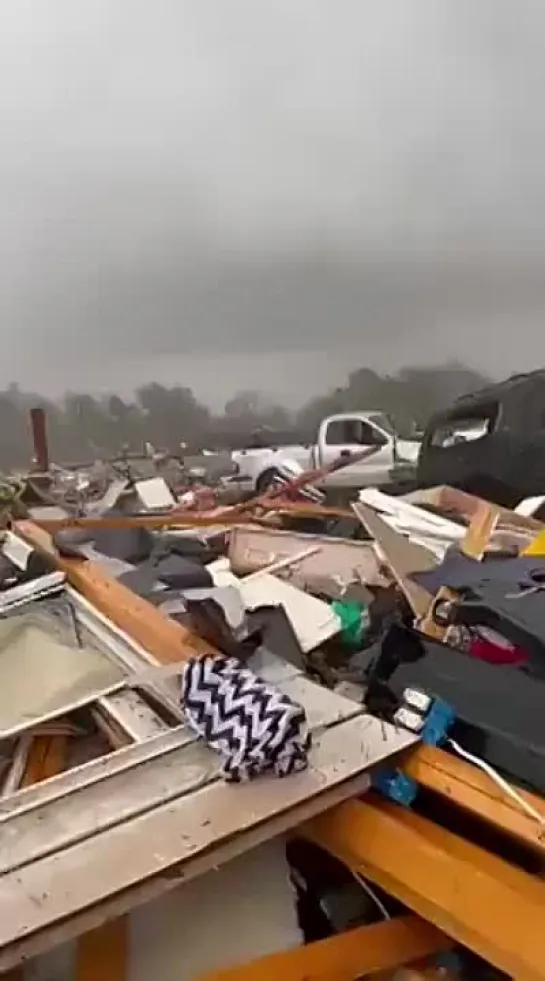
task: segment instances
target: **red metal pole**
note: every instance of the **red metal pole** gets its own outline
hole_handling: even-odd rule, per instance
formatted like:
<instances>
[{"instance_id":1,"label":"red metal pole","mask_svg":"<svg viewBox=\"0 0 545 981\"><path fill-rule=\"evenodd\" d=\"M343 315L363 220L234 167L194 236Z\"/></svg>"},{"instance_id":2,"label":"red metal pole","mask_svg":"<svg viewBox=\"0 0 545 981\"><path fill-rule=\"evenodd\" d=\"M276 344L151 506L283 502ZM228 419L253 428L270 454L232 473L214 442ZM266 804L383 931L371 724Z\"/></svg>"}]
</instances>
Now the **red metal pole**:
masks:
<instances>
[{"instance_id":1,"label":"red metal pole","mask_svg":"<svg viewBox=\"0 0 545 981\"><path fill-rule=\"evenodd\" d=\"M30 411L30 417L34 454L34 461L38 472L45 473L49 471L49 456L46 425L46 416L43 407L33 407Z\"/></svg>"}]
</instances>

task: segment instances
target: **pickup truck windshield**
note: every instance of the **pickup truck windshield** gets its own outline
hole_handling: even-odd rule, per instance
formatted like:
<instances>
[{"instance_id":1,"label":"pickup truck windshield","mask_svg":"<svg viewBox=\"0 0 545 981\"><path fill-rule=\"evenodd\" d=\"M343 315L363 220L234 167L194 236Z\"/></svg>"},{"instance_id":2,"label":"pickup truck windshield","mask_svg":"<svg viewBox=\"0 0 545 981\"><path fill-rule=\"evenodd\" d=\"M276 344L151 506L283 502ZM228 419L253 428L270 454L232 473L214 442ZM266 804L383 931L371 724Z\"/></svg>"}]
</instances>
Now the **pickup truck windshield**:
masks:
<instances>
[{"instance_id":1,"label":"pickup truck windshield","mask_svg":"<svg viewBox=\"0 0 545 981\"><path fill-rule=\"evenodd\" d=\"M395 431L391 421L386 413L375 413L368 416L370 422L375 424L381 428L385 432L392 436L395 436Z\"/></svg>"}]
</instances>

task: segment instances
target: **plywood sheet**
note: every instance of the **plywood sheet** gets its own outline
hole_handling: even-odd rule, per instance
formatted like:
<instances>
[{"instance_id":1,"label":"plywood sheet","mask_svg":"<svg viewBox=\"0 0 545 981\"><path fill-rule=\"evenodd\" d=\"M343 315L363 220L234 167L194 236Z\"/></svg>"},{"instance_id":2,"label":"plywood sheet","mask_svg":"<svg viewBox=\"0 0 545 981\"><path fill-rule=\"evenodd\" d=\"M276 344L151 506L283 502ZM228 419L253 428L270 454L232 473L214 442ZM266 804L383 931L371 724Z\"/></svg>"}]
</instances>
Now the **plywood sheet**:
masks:
<instances>
[{"instance_id":1,"label":"plywood sheet","mask_svg":"<svg viewBox=\"0 0 545 981\"><path fill-rule=\"evenodd\" d=\"M229 556L232 569L238 576L256 572L282 560L294 557L315 546L318 551L293 563L278 573L283 578L289 579L295 586L312 589L316 582L330 579L342 586L358 583L384 585L385 581L380 572L378 559L372 543L352 541L344 539L245 526L238 526L230 532Z\"/></svg>"},{"instance_id":2,"label":"plywood sheet","mask_svg":"<svg viewBox=\"0 0 545 981\"><path fill-rule=\"evenodd\" d=\"M139 806L139 814L108 826L108 802L99 803L101 829L89 837L90 807L84 807L87 830L80 829L80 842L54 851L54 840L47 851L46 840L54 831L54 823L48 824L41 846L39 830L26 824L24 835L28 849L33 841L33 853L43 855L34 861L25 861L19 844L20 863L15 870L16 846L14 835L4 856L6 872L0 876L0 970L7 968L23 956L44 949L55 940L65 939L115 913L120 913L174 886L179 880L193 878L254 845L298 824L300 820L366 788L366 771L375 764L415 742L414 736L383 725L372 717L363 714L325 727L316 737L308 770L282 780L265 776L248 785L228 785L217 778L217 757L199 744L191 744L185 751L192 756L165 780L170 800L152 800L147 780L138 780L132 790L132 803ZM174 781L178 781L178 796L171 794ZM90 907L99 919L89 923ZM151 807L143 807L145 797Z\"/></svg>"},{"instance_id":3,"label":"plywood sheet","mask_svg":"<svg viewBox=\"0 0 545 981\"><path fill-rule=\"evenodd\" d=\"M24 614L0 622L0 731L56 710L62 710L65 705L83 697L90 692L115 684L123 675L122 668L97 650L69 645Z\"/></svg>"}]
</instances>

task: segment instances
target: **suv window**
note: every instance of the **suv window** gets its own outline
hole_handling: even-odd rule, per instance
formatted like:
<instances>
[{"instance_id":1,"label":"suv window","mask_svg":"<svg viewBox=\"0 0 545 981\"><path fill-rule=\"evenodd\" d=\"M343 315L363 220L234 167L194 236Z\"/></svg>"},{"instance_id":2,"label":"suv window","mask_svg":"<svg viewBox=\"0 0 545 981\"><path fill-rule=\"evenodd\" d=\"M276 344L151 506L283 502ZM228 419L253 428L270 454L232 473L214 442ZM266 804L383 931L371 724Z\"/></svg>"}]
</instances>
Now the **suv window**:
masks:
<instances>
[{"instance_id":1,"label":"suv window","mask_svg":"<svg viewBox=\"0 0 545 981\"><path fill-rule=\"evenodd\" d=\"M443 448L448 448L466 442L473 442L481 439L490 433L491 421L487 416L478 418L460 419L452 420L441 425L434 430L430 441L432 446Z\"/></svg>"},{"instance_id":2,"label":"suv window","mask_svg":"<svg viewBox=\"0 0 545 981\"><path fill-rule=\"evenodd\" d=\"M387 440L381 438L381 433L363 420L353 419L348 419L344 420L332 420L327 427L325 440L328 445L337 446L350 445L371 446L380 445Z\"/></svg>"}]
</instances>

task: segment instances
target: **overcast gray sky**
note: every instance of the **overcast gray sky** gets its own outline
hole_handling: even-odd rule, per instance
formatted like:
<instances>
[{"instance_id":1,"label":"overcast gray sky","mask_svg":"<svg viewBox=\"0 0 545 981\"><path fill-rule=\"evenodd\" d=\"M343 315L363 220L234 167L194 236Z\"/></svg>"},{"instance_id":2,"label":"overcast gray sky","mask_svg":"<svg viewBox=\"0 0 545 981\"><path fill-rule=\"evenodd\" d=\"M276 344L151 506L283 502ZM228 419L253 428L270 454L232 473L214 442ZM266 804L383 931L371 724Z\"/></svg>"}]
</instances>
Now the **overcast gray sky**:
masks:
<instances>
[{"instance_id":1,"label":"overcast gray sky","mask_svg":"<svg viewBox=\"0 0 545 981\"><path fill-rule=\"evenodd\" d=\"M259 386L292 402L341 380L347 370L365 362L379 367L458 356L500 372L545 362L545 261L545 117L541 104L545 80L545 4L538 0L155 0L11 0L0 7L0 259L1 383L14 379L52 393L76 386L126 389L151 378L188 384L216 405L236 388Z\"/></svg>"}]
</instances>

